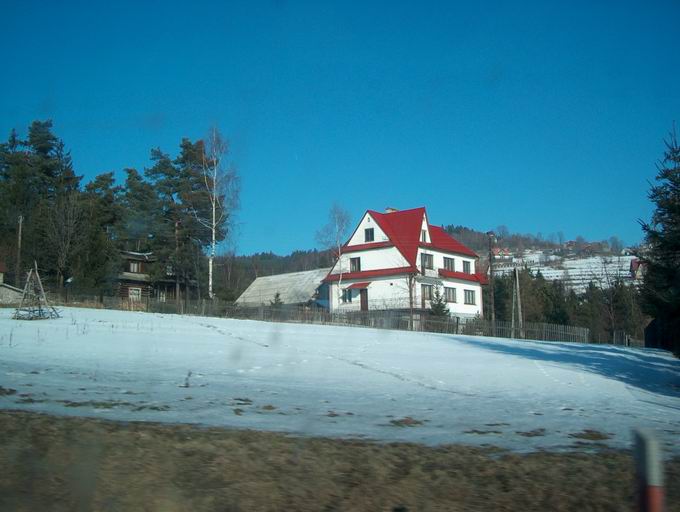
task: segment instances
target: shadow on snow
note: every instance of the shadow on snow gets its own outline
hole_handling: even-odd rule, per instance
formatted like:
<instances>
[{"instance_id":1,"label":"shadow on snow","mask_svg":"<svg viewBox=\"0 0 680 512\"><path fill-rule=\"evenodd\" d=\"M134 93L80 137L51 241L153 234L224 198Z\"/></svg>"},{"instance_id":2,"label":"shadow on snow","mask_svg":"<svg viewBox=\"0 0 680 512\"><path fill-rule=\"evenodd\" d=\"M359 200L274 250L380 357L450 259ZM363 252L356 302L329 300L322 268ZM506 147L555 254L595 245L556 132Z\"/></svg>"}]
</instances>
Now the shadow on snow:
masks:
<instances>
[{"instance_id":1,"label":"shadow on snow","mask_svg":"<svg viewBox=\"0 0 680 512\"><path fill-rule=\"evenodd\" d=\"M680 360L669 359L670 352L652 349L635 349L604 345L515 340L491 340L468 336L455 336L456 340L476 347L527 359L551 362L576 366L580 369L620 381L628 385L653 393L680 399Z\"/></svg>"}]
</instances>

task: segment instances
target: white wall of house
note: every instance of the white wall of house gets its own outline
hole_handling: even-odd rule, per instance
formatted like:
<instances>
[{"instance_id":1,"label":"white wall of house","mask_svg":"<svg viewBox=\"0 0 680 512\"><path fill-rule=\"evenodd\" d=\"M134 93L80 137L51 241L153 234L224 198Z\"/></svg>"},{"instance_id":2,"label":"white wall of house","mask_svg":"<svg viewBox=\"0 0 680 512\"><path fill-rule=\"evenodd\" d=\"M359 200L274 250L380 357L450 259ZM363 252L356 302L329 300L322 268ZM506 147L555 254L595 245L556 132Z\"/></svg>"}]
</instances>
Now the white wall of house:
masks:
<instances>
[{"instance_id":1,"label":"white wall of house","mask_svg":"<svg viewBox=\"0 0 680 512\"><path fill-rule=\"evenodd\" d=\"M369 310L384 309L394 309L409 308L409 302L408 285L405 277L397 276L389 276L387 277L366 279L362 281L370 281L371 283L368 288L368 304ZM352 289L352 302L342 302L341 297L342 294L338 294L338 283L336 282L331 285L331 309L335 311L356 311L360 310L360 293L358 289ZM342 282L340 286L341 290L348 288L352 282L363 282L354 280L351 282Z\"/></svg>"},{"instance_id":2,"label":"white wall of house","mask_svg":"<svg viewBox=\"0 0 680 512\"><path fill-rule=\"evenodd\" d=\"M476 259L468 256L442 252L427 248L419 248L417 258L418 266L420 269L421 259L421 253L429 254L433 254L433 265L435 272L440 268L444 268L444 257L450 258L454 258L455 271L459 272L463 272L463 261L466 261L470 263L470 274L476 274Z\"/></svg>"},{"instance_id":3,"label":"white wall of house","mask_svg":"<svg viewBox=\"0 0 680 512\"><path fill-rule=\"evenodd\" d=\"M429 231L429 228L426 216L423 216L423 219L421 227L421 232L419 237L420 241L426 242L427 243L431 243L431 239ZM425 231L425 238L423 241L422 234L423 231Z\"/></svg>"},{"instance_id":4,"label":"white wall of house","mask_svg":"<svg viewBox=\"0 0 680 512\"><path fill-rule=\"evenodd\" d=\"M385 247L383 248L373 249L346 253L341 255L340 264L336 264L331 273L336 274L340 274L340 268L342 268L342 273L346 273L350 272L350 259L360 257L360 265L361 271L395 268L409 266L406 259L396 247Z\"/></svg>"},{"instance_id":5,"label":"white wall of house","mask_svg":"<svg viewBox=\"0 0 680 512\"><path fill-rule=\"evenodd\" d=\"M347 245L351 246L368 243L365 240L365 229L374 228L374 242L384 242L390 240L367 211L362 219L358 227L350 239Z\"/></svg>"},{"instance_id":6,"label":"white wall of house","mask_svg":"<svg viewBox=\"0 0 680 512\"><path fill-rule=\"evenodd\" d=\"M409 302L408 281L406 276L389 276L378 278L369 278L362 280L343 281L340 285L340 291L345 289L355 282L370 281L368 288L368 304L369 310L389 309L409 309ZM482 314L482 289L479 283L461 280L441 279L438 285L440 293L444 295L444 287L455 289L456 301L447 303L450 316L471 317ZM358 289L352 289L352 302L341 302L342 293L338 293L338 282L331 283L330 306L332 311L359 311L361 308L360 293ZM413 302L414 308L419 309L422 305L422 281L416 280L413 292ZM465 290L474 291L474 304L465 304ZM429 308L431 304L429 300L425 300L425 307Z\"/></svg>"}]
</instances>

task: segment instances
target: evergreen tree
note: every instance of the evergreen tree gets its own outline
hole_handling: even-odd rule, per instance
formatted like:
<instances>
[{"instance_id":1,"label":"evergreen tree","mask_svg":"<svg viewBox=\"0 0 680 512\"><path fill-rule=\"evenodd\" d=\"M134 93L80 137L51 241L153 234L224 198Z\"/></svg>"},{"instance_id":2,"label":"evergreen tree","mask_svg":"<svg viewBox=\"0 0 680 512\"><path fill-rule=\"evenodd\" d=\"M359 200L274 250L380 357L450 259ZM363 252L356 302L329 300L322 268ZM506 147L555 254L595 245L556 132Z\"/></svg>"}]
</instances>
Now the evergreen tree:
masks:
<instances>
[{"instance_id":1,"label":"evergreen tree","mask_svg":"<svg viewBox=\"0 0 680 512\"><path fill-rule=\"evenodd\" d=\"M274 299L272 300L270 300L270 305L274 307L278 307L282 305L283 303L282 299L281 301L280 293L277 291L275 294Z\"/></svg>"},{"instance_id":2,"label":"evergreen tree","mask_svg":"<svg viewBox=\"0 0 680 512\"><path fill-rule=\"evenodd\" d=\"M439 289L439 286L434 286L433 296L431 300L430 315L434 317L443 318L448 317L449 313L446 301L444 295L442 295Z\"/></svg>"},{"instance_id":3,"label":"evergreen tree","mask_svg":"<svg viewBox=\"0 0 680 512\"><path fill-rule=\"evenodd\" d=\"M162 245L165 239L169 240L172 235L171 227L164 220L160 200L154 187L149 183L134 169L126 169L126 180L120 200L122 205L122 212L120 216L120 227L116 237L119 241L120 249L141 252L161 249L157 245Z\"/></svg>"},{"instance_id":4,"label":"evergreen tree","mask_svg":"<svg viewBox=\"0 0 680 512\"><path fill-rule=\"evenodd\" d=\"M639 255L646 265L642 293L645 310L663 324L662 336L668 344L676 353L680 353L680 310L680 147L674 130L665 142L666 148L663 160L659 163L656 184L651 187L649 197L656 207L650 223L642 222L642 227L645 234L648 250Z\"/></svg>"},{"instance_id":5,"label":"evergreen tree","mask_svg":"<svg viewBox=\"0 0 680 512\"><path fill-rule=\"evenodd\" d=\"M113 173L106 173L98 176L91 182L86 185L83 197L83 234L82 249L79 253L76 261L74 287L84 291L96 291L101 297L105 294L112 294L119 269L120 259L116 242L120 232L123 213L121 202L122 187L115 185Z\"/></svg>"}]
</instances>

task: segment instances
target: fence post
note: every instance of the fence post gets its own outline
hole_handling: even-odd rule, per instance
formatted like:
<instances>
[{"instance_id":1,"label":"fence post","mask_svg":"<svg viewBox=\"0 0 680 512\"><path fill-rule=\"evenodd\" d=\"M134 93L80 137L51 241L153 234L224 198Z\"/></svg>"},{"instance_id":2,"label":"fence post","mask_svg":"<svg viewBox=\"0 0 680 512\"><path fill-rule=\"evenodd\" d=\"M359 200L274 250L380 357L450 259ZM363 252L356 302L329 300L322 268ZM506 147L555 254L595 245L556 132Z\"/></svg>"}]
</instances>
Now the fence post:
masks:
<instances>
[{"instance_id":1,"label":"fence post","mask_svg":"<svg viewBox=\"0 0 680 512\"><path fill-rule=\"evenodd\" d=\"M662 512L664 507L663 476L663 466L658 441L652 432L644 429L634 429L634 436L635 440L634 455L636 467L636 480L638 488L638 512Z\"/></svg>"}]
</instances>

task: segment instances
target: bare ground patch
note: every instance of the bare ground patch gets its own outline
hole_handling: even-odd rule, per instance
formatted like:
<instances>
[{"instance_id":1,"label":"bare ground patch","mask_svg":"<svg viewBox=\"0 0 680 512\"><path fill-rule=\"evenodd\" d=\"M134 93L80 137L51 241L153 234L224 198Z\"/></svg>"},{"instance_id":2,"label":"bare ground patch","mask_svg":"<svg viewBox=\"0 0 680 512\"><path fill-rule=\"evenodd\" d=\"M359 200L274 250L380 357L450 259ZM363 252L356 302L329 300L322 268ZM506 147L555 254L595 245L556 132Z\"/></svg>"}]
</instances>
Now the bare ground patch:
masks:
<instances>
[{"instance_id":1,"label":"bare ground patch","mask_svg":"<svg viewBox=\"0 0 680 512\"><path fill-rule=\"evenodd\" d=\"M394 419L390 420L390 425L398 427L413 427L423 425L425 421L415 419L409 416L399 419Z\"/></svg>"},{"instance_id":2,"label":"bare ground patch","mask_svg":"<svg viewBox=\"0 0 680 512\"><path fill-rule=\"evenodd\" d=\"M281 434L146 423L121 423L94 419L59 417L24 412L0 411L0 510L24 511L47 510L58 512L76 510L109 511L283 511L485 511L489 510L550 511L586 510L593 511L632 510L634 502L633 463L628 452L609 450L594 454L581 452L514 454L499 450L453 445L434 448L408 443L381 444L355 440L289 437ZM680 457L666 463L668 512L680 511Z\"/></svg>"},{"instance_id":3,"label":"bare ground patch","mask_svg":"<svg viewBox=\"0 0 680 512\"><path fill-rule=\"evenodd\" d=\"M573 438L594 441L602 441L607 440L612 438L612 434L606 433L591 429L584 429L583 431L575 433L570 433L569 436Z\"/></svg>"},{"instance_id":4,"label":"bare ground patch","mask_svg":"<svg viewBox=\"0 0 680 512\"><path fill-rule=\"evenodd\" d=\"M529 431L517 431L516 434L517 434L524 437L534 437L545 436L546 432L547 431L543 428L540 428Z\"/></svg>"}]
</instances>

